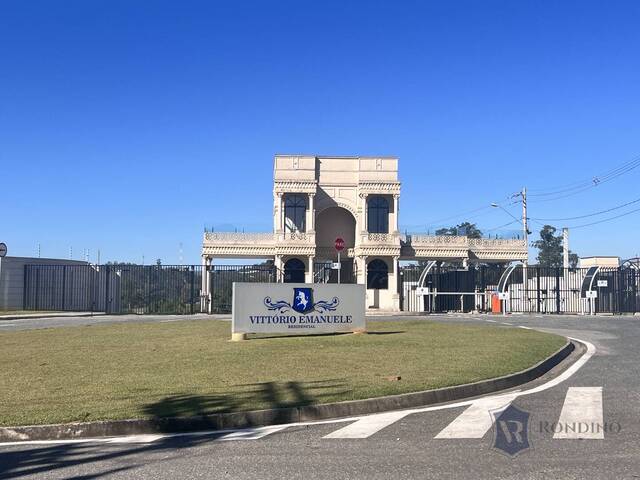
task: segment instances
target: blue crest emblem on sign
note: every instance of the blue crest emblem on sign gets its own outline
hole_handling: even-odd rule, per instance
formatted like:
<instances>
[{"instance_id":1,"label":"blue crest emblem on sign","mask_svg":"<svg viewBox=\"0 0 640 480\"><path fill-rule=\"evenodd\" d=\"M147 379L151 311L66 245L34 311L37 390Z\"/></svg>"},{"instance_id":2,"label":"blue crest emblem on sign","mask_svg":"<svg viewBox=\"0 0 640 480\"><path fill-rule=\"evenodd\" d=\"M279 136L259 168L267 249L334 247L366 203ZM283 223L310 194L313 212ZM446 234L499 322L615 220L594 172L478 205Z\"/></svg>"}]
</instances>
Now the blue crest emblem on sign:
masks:
<instances>
[{"instance_id":1,"label":"blue crest emblem on sign","mask_svg":"<svg viewBox=\"0 0 640 480\"><path fill-rule=\"evenodd\" d=\"M302 314L306 313L314 309L313 296L313 292L312 288L303 288L299 287L294 289L294 297L293 301L291 305L294 310Z\"/></svg>"},{"instance_id":2,"label":"blue crest emblem on sign","mask_svg":"<svg viewBox=\"0 0 640 480\"><path fill-rule=\"evenodd\" d=\"M513 458L523 451L530 448L529 437L529 424L530 414L510 404L506 409L492 413L494 419L495 431L493 448Z\"/></svg>"},{"instance_id":3,"label":"blue crest emblem on sign","mask_svg":"<svg viewBox=\"0 0 640 480\"><path fill-rule=\"evenodd\" d=\"M294 287L294 297L291 303L281 299L272 300L270 296L265 297L263 303L268 310L280 313L284 313L292 309L297 312L303 314L311 312L323 313L336 311L340 303L339 297L335 296L329 300L320 300L314 303L313 296L313 289L308 287Z\"/></svg>"}]
</instances>

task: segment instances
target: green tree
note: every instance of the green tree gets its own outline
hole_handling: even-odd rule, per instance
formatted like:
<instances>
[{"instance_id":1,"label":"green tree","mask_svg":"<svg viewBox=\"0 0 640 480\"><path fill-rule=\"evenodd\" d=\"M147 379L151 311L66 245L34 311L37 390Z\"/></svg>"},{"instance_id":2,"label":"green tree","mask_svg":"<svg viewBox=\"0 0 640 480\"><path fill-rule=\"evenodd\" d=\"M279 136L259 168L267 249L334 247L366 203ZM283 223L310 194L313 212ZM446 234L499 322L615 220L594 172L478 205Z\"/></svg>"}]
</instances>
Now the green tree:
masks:
<instances>
[{"instance_id":1,"label":"green tree","mask_svg":"<svg viewBox=\"0 0 640 480\"><path fill-rule=\"evenodd\" d=\"M482 233L475 223L464 222L454 226L440 229L436 230L435 235L438 236L452 235L450 236L458 235L462 232L466 232L466 237L474 239L478 239L482 237Z\"/></svg>"},{"instance_id":2,"label":"green tree","mask_svg":"<svg viewBox=\"0 0 640 480\"><path fill-rule=\"evenodd\" d=\"M537 260L539 265L545 267L563 267L563 254L562 235L556 235L557 229L550 225L544 225L540 232L540 240L533 242L533 246L539 250ZM569 254L569 261L570 267L575 268L578 263L578 255L570 251Z\"/></svg>"}]
</instances>

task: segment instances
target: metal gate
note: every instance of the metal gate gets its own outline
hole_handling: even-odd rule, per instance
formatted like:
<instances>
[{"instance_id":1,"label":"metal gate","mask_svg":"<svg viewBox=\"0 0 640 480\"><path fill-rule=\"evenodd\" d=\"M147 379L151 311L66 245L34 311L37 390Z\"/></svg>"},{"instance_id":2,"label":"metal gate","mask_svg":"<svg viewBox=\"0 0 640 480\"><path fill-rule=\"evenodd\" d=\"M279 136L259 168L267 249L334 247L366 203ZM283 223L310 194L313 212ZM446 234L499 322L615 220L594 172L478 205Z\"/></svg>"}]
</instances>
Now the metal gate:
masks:
<instances>
[{"instance_id":1,"label":"metal gate","mask_svg":"<svg viewBox=\"0 0 640 480\"><path fill-rule=\"evenodd\" d=\"M401 282L399 288L402 310L414 312L428 312L439 313L452 311L459 312L468 312L476 310L485 310L489 307L490 293L496 289L499 279L505 269L500 266L490 266L472 267L468 269L442 266L434 266L425 277L423 285L428 291L428 295L418 294L417 290L420 277L425 267L424 265L408 265L401 268Z\"/></svg>"},{"instance_id":2,"label":"metal gate","mask_svg":"<svg viewBox=\"0 0 640 480\"><path fill-rule=\"evenodd\" d=\"M314 278L313 283L338 283L338 270L332 268L332 262L316 262L314 265ZM340 282L347 284L353 284L357 283L357 268L354 261L350 259L341 261Z\"/></svg>"},{"instance_id":3,"label":"metal gate","mask_svg":"<svg viewBox=\"0 0 640 480\"><path fill-rule=\"evenodd\" d=\"M278 281L278 271L276 267L272 265L214 265L209 267L209 278L211 305L211 313L231 313L232 305L232 287L234 282L252 282L273 283Z\"/></svg>"}]
</instances>

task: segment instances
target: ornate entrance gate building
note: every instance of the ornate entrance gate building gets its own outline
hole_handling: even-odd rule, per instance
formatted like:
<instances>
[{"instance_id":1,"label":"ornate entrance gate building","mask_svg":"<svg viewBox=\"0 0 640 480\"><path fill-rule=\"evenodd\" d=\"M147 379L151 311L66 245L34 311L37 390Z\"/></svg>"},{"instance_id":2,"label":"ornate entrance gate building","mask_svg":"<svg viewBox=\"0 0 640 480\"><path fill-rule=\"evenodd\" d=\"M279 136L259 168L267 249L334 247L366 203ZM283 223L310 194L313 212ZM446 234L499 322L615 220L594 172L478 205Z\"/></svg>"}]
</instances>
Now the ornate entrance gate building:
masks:
<instances>
[{"instance_id":1,"label":"ornate entrance gate building","mask_svg":"<svg viewBox=\"0 0 640 480\"><path fill-rule=\"evenodd\" d=\"M333 241L339 236L346 244L341 259L342 267L341 281L367 284L367 307L393 311L400 309L400 260L437 260L461 262L466 265L472 262L490 262L527 261L527 247L524 240L472 239L460 236L401 235L398 226L401 184L398 178L398 159L394 157L335 157L292 155L276 155L274 165L273 208L273 233L204 232L201 261L209 272L216 258L255 259L272 259L280 282L320 282L335 281L336 276L327 271L327 264L338 261ZM204 303L210 302L213 286L210 275L203 275L202 291L209 294L202 299Z\"/></svg>"}]
</instances>

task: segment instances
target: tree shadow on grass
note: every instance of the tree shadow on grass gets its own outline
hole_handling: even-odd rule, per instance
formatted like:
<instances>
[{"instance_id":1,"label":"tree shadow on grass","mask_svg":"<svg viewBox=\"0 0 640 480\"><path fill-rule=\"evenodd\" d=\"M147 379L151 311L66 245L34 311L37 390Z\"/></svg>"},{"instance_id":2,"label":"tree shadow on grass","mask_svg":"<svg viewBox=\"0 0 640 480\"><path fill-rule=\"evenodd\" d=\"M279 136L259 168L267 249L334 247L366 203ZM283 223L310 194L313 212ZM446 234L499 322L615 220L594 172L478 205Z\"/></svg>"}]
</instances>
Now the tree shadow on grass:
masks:
<instances>
[{"instance_id":1,"label":"tree shadow on grass","mask_svg":"<svg viewBox=\"0 0 640 480\"><path fill-rule=\"evenodd\" d=\"M144 406L145 415L155 420L158 432L172 432L185 429L198 430L212 430L206 433L186 433L176 437L164 437L154 442L137 446L125 445L110 445L91 443L63 444L41 447L32 446L5 448L0 450L0 478L9 479L68 469L64 471L64 478L77 479L94 479L109 475L125 474L129 470L155 462L171 460L172 456L162 453L162 460L153 454L160 452L173 452L210 442L229 432L215 432L219 425L210 415L218 413L241 413L254 404L284 412L293 407L300 407L321 403L328 397L348 393L348 385L340 378L306 382L266 382L241 385L221 395L200 395L186 394L170 396ZM283 423L289 419L286 414L279 417L276 413L272 418L272 423ZM199 416L195 422L171 423L167 419L192 419ZM250 418L246 426L251 427Z\"/></svg>"},{"instance_id":2,"label":"tree shadow on grass","mask_svg":"<svg viewBox=\"0 0 640 480\"><path fill-rule=\"evenodd\" d=\"M201 395L185 394L169 396L147 405L142 409L145 416L160 420L167 418L202 417L222 413L230 413L245 412L250 410L283 409L306 406L323 402L325 398L339 396L349 392L348 385L344 380L336 379L302 382L297 381L279 382L264 382L239 385L224 393L213 395Z\"/></svg>"}]
</instances>

